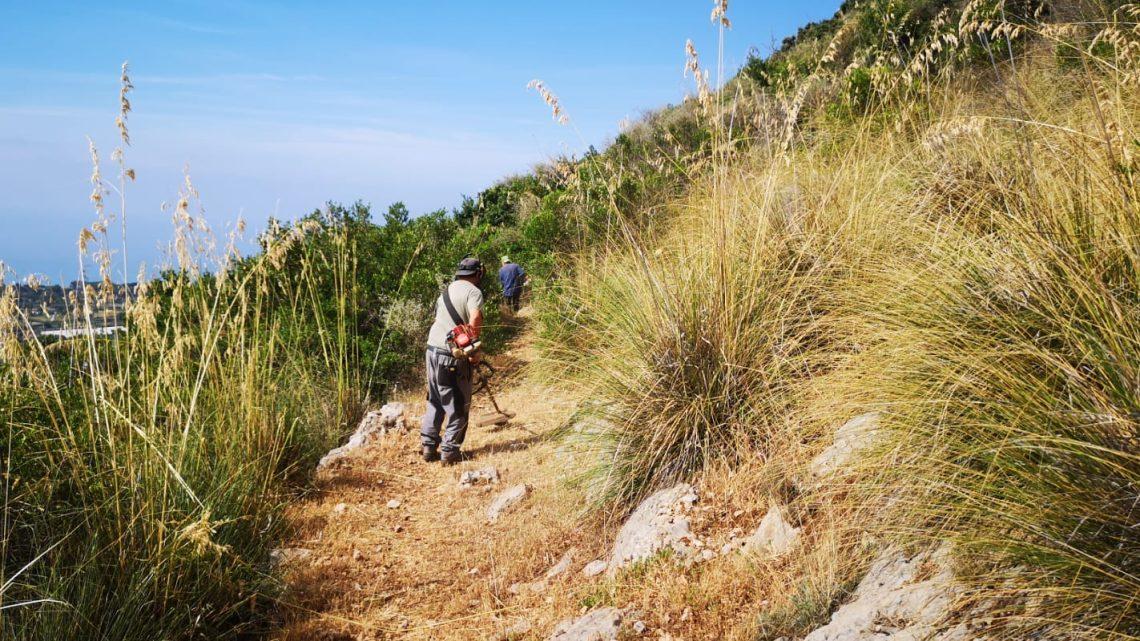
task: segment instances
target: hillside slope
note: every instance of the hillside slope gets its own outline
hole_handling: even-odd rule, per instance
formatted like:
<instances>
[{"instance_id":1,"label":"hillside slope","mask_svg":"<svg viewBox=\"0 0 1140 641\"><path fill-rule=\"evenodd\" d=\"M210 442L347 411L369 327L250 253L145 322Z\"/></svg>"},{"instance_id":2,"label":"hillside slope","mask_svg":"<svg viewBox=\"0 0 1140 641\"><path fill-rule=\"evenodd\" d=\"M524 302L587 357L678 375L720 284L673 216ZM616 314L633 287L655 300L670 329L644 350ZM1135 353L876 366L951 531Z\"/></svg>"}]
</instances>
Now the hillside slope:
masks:
<instances>
[{"instance_id":1,"label":"hillside slope","mask_svg":"<svg viewBox=\"0 0 1140 641\"><path fill-rule=\"evenodd\" d=\"M457 489L455 474L428 477L444 514L416 519L453 520L433 536L453 541L445 552L393 542L412 581L440 565L429 590L373 611L371 634L433 639L492 635L525 618L530 627L519 638L569 640L574 630L597 625L605 638L634 634L687 639L1049 639L1058 641L1140 639L1140 502L1136 370L1140 355L1140 187L1137 183L1139 10L1109 3L880 1L853 4L834 20L807 30L768 60L756 62L720 93L703 92L679 110L665 110L615 144L605 157L584 159L568 184L593 205L571 221L586 239L558 257L566 267L538 303L536 365L518 388L533 398L557 397L559 410L534 430L549 436L524 450L493 455L509 471L503 484L530 483L538 490L478 543L445 534L476 526L490 496ZM683 166L685 193L649 210L630 205L620 153L631 148ZM696 125L696 151L655 151L657 123ZM373 460L412 478L414 438ZM663 527L654 534L626 536L643 517ZM579 569L606 558L604 576L583 577ZM399 498L418 509L437 510L436 501ZM351 599L331 608L346 626ZM506 431L479 444L522 439ZM644 543L631 564L622 556Z\"/></svg>"}]
</instances>

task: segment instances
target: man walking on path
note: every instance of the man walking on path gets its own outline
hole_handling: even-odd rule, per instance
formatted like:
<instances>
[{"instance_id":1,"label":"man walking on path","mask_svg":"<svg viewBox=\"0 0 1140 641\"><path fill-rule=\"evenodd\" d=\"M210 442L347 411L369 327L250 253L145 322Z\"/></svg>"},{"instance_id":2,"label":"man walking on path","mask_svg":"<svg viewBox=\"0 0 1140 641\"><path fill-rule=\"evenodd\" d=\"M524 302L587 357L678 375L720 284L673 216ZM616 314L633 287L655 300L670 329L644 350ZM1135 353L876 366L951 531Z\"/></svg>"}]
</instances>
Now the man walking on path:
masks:
<instances>
[{"instance_id":1,"label":"man walking on path","mask_svg":"<svg viewBox=\"0 0 1140 641\"><path fill-rule=\"evenodd\" d=\"M504 255L501 260L502 266L499 272L499 278L502 285L504 296L513 312L519 312L520 300L525 279L525 272L522 267L515 263L511 262L508 256Z\"/></svg>"},{"instance_id":2,"label":"man walking on path","mask_svg":"<svg viewBox=\"0 0 1140 641\"><path fill-rule=\"evenodd\" d=\"M448 343L448 334L459 325L469 325L475 339L480 334L483 322L483 295L478 286L484 274L483 266L477 258L469 257L460 261L454 279L442 293L437 303L435 320L429 332L426 356L426 374L428 390L427 409L422 419L421 438L424 460L430 462L441 460L445 464L455 464L461 460L460 450L465 438L471 401L473 361L478 361L477 353L468 358L454 358ZM441 429L446 413L447 423L441 442Z\"/></svg>"}]
</instances>

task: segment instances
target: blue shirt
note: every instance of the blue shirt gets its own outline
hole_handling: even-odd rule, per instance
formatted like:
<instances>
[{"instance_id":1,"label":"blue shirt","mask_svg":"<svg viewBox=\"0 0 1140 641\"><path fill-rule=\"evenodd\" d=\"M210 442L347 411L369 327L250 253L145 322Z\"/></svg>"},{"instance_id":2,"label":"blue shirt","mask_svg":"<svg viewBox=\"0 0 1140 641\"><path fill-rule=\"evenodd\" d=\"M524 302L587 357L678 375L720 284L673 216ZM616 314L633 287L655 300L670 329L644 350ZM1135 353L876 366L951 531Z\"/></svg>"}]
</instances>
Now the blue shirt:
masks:
<instances>
[{"instance_id":1,"label":"blue shirt","mask_svg":"<svg viewBox=\"0 0 1140 641\"><path fill-rule=\"evenodd\" d=\"M522 267L515 263L507 263L499 270L499 277L503 290L505 296L510 297L520 293L523 285L525 273Z\"/></svg>"}]
</instances>

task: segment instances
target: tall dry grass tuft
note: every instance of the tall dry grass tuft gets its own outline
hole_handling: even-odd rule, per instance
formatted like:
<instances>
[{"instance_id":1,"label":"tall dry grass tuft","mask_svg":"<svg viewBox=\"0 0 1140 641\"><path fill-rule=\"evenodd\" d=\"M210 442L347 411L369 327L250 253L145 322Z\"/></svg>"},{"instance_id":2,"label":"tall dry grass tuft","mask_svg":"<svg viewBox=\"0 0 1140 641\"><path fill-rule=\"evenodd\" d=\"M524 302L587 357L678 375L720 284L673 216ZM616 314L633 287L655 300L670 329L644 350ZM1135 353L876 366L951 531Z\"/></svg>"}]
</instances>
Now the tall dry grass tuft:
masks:
<instances>
[{"instance_id":1,"label":"tall dry grass tuft","mask_svg":"<svg viewBox=\"0 0 1140 641\"><path fill-rule=\"evenodd\" d=\"M684 75L692 74L696 85L698 102L703 109L707 110L711 101L712 93L710 89L708 78L708 72L703 70L700 64L699 55L692 40L686 40L685 46L686 62L684 68Z\"/></svg>"},{"instance_id":2,"label":"tall dry grass tuft","mask_svg":"<svg viewBox=\"0 0 1140 641\"><path fill-rule=\"evenodd\" d=\"M582 258L563 300L564 331L551 333L545 350L553 375L562 385L573 385L584 400L581 420L572 437L598 454L598 469L590 473L601 498L630 501L667 483L686 478L710 463L782 456L795 439L786 420L794 405L798 385L825 367L836 342L819 325L835 308L834 289L842 287L853 267L894 242L886 226L861 190L865 181L884 179L871 173L877 162L833 175L835 161L822 154L802 157L793 170L779 160L733 175L728 186L710 188L676 208L667 229L639 248L609 246Z\"/></svg>"},{"instance_id":3,"label":"tall dry grass tuft","mask_svg":"<svg viewBox=\"0 0 1140 641\"><path fill-rule=\"evenodd\" d=\"M353 276L343 231L331 223L292 226L267 240L265 255L240 261L233 250L215 257L213 236L190 208L196 194L188 179L174 212L176 254L159 279L141 279L129 296L111 282L112 220L123 221L124 210L113 211L104 197L108 190L92 143L94 222L79 235L80 266L95 263L100 281L74 290L67 324L79 337L54 341L37 336L18 302L19 291L10 284L0 289L0 413L3 417L3 511L0 527L0 637L16 640L80 638L146 639L233 638L262 626L277 588L269 563L269 549L283 534L282 506L316 461L357 414L358 398L350 345L351 309L324 310L310 294L317 288L331 288L346 302ZM124 64L120 135L126 146L129 80ZM315 264L333 265L334 283L320 282ZM119 150L120 191L133 176ZM118 324L127 329L110 337L97 335L95 328ZM333 240L323 243L307 242L319 236Z\"/></svg>"},{"instance_id":4,"label":"tall dry grass tuft","mask_svg":"<svg viewBox=\"0 0 1140 641\"><path fill-rule=\"evenodd\" d=\"M916 176L915 193L931 216L930 243L921 250L884 258L876 274L849 292L843 332L858 339L863 347L827 384L832 393L887 409L888 439L867 463L874 468L861 492L865 501L888 495L896 501L888 530L911 537L945 539L956 543L975 601L986 603L1003 634L1085 639L1140 638L1140 540L1135 531L1140 513L1140 459L1135 365L1140 347L1137 244L1140 230L1133 173L1118 152L1097 143L1106 132L1093 113L1106 107L1100 91L1090 86L1077 104L1062 110L1043 102L1024 121L987 121L985 136L964 137L921 160L940 171ZM1108 108L1130 133L1137 105L1134 94L1123 90ZM1035 96L1049 95L1047 87L1029 86Z\"/></svg>"}]
</instances>

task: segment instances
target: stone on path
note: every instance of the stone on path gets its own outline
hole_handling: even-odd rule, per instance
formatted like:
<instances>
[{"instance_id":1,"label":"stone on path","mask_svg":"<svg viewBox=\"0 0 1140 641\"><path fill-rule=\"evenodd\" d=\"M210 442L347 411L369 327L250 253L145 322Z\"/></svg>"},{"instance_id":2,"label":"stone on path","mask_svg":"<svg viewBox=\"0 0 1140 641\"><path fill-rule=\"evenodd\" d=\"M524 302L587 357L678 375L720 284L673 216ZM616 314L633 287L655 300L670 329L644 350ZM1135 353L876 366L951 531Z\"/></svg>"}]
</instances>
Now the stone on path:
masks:
<instances>
[{"instance_id":1,"label":"stone on path","mask_svg":"<svg viewBox=\"0 0 1140 641\"><path fill-rule=\"evenodd\" d=\"M459 483L462 488L470 488L479 485L498 484L500 480L499 471L494 467L487 467L479 469L464 471L460 477Z\"/></svg>"},{"instance_id":2,"label":"stone on path","mask_svg":"<svg viewBox=\"0 0 1140 641\"><path fill-rule=\"evenodd\" d=\"M487 510L487 514L488 520L492 522L497 521L500 516L511 509L526 498L530 491L530 486L523 484L512 486L512 487L497 495L492 501Z\"/></svg>"},{"instance_id":3,"label":"stone on path","mask_svg":"<svg viewBox=\"0 0 1140 641\"><path fill-rule=\"evenodd\" d=\"M811 460L809 467L812 483L816 483L841 471L851 463L855 455L874 443L878 430L880 415L876 412L861 415L847 422L837 430L833 443Z\"/></svg>"},{"instance_id":4,"label":"stone on path","mask_svg":"<svg viewBox=\"0 0 1140 641\"><path fill-rule=\"evenodd\" d=\"M613 607L605 607L590 612L578 618L564 621L559 624L547 641L616 641L624 614L621 610Z\"/></svg>"},{"instance_id":5,"label":"stone on path","mask_svg":"<svg viewBox=\"0 0 1140 641\"><path fill-rule=\"evenodd\" d=\"M617 535L613 551L607 565L607 573L611 576L623 567L648 558L659 551L668 548L683 556L689 555L693 551L686 541L693 539L689 521L684 514L698 499L695 489L685 482L670 488L658 491L644 500L629 517Z\"/></svg>"},{"instance_id":6,"label":"stone on path","mask_svg":"<svg viewBox=\"0 0 1140 641\"><path fill-rule=\"evenodd\" d=\"M744 551L772 558L778 558L793 547L801 531L787 522L779 505L773 503L756 530L745 542Z\"/></svg>"},{"instance_id":7,"label":"stone on path","mask_svg":"<svg viewBox=\"0 0 1140 641\"><path fill-rule=\"evenodd\" d=\"M398 509L402 505L401 501L395 499L391 499L387 504L388 509Z\"/></svg>"},{"instance_id":8,"label":"stone on path","mask_svg":"<svg viewBox=\"0 0 1140 641\"><path fill-rule=\"evenodd\" d=\"M372 443L385 433L397 429L404 429L404 417L406 413L406 407L401 403L388 403L379 410L369 411L361 421L358 427L346 444L331 450L320 460L317 466L318 471L324 470L346 458L351 453Z\"/></svg>"},{"instance_id":9,"label":"stone on path","mask_svg":"<svg viewBox=\"0 0 1140 641\"><path fill-rule=\"evenodd\" d=\"M970 637L962 627L945 630L942 624L960 590L955 584L949 562L949 547L945 545L935 550L909 556L896 549L888 549L878 556L848 602L834 612L828 624L810 633L803 641L964 641Z\"/></svg>"},{"instance_id":10,"label":"stone on path","mask_svg":"<svg viewBox=\"0 0 1140 641\"><path fill-rule=\"evenodd\" d=\"M550 580L564 573L570 566L577 551L577 548L571 548L565 552L558 562L548 570L544 576L544 579Z\"/></svg>"}]
</instances>

